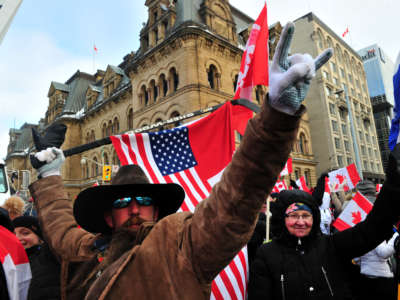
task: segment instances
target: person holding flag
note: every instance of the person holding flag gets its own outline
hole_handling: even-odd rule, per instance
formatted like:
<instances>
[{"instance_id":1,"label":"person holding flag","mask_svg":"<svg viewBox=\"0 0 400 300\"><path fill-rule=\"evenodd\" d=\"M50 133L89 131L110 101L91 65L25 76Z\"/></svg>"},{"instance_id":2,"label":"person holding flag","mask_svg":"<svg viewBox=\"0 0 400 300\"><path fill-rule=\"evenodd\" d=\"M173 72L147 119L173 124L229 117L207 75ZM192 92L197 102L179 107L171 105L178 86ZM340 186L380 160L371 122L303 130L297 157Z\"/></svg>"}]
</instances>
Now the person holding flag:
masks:
<instances>
[{"instance_id":1,"label":"person holding flag","mask_svg":"<svg viewBox=\"0 0 400 300\"><path fill-rule=\"evenodd\" d=\"M42 164L38 169L39 179L30 186L30 191L34 198L43 235L61 262L61 291L63 299L181 299L202 300L210 298L212 281L248 242L254 229L258 214L286 161L296 137L301 117L306 109L302 104L315 71L328 61L333 54L330 48L314 60L309 54L287 57L293 35L294 25L290 22L283 31L269 75L270 95L265 99L260 112L249 121L242 141L221 176L214 176L210 181L217 181L207 198L198 203L194 212L187 211L175 213L186 197L182 187L174 183L150 183L149 178L162 174L154 174L138 165L125 165L120 168L109 186L92 187L80 192L72 208L64 192L60 172L64 153L58 148L49 148L38 152L35 156ZM209 116L218 116L229 106L224 106ZM202 193L193 188L186 193ZM180 128L164 132L172 134ZM239 277L240 270L233 270ZM135 157L130 152L129 160ZM208 170L214 166L203 166ZM142 158L134 158L139 162Z\"/></svg>"}]
</instances>

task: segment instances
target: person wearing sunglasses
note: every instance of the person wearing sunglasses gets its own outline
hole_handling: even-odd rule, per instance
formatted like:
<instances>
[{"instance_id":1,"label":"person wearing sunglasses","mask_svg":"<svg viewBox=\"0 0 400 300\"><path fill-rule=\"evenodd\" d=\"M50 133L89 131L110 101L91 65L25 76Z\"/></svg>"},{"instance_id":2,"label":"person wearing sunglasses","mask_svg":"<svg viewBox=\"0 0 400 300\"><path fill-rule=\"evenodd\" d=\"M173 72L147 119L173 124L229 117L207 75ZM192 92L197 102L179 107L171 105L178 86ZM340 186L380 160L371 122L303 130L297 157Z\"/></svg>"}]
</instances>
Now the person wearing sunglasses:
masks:
<instances>
[{"instance_id":1,"label":"person wearing sunglasses","mask_svg":"<svg viewBox=\"0 0 400 300\"><path fill-rule=\"evenodd\" d=\"M43 164L36 164L40 179L29 187L35 202L44 237L60 259L62 267L61 289L63 299L130 299L199 300L210 299L212 281L232 260L250 239L261 207L274 185L277 177L287 161L290 151L295 140L301 117L306 110L302 104L315 71L327 62L332 55L332 49L323 52L314 60L309 54L298 54L294 61L289 61L288 55L294 27L290 22L283 31L270 70L270 93L261 106L261 111L249 122L240 147L236 150L231 162L225 169L220 181L214 186L208 198L200 202L192 213L187 211L176 213L185 198L183 187L170 183L151 184L142 169L136 165L122 165L110 184L82 190L73 204L73 209L63 190L60 170L64 155L60 149L50 148L38 152L34 157Z\"/></svg>"}]
</instances>

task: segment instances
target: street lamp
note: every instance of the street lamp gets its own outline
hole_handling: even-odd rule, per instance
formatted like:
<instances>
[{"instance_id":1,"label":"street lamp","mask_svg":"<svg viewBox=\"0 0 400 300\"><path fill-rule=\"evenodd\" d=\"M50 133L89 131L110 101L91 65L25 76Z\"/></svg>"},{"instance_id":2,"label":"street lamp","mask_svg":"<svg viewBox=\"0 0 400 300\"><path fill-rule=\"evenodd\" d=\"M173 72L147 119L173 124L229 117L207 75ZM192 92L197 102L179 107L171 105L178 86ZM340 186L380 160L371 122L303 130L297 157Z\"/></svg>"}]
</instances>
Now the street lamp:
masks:
<instances>
[{"instance_id":1,"label":"street lamp","mask_svg":"<svg viewBox=\"0 0 400 300\"><path fill-rule=\"evenodd\" d=\"M353 147L355 155L355 161L361 180L363 180L363 176L362 171L358 145L357 138L355 131L353 120L353 115L351 106L348 95L347 88L345 85L342 90L339 90L334 93L336 94L340 94L344 92L348 111L349 115L351 132L352 137L353 141Z\"/></svg>"}]
</instances>

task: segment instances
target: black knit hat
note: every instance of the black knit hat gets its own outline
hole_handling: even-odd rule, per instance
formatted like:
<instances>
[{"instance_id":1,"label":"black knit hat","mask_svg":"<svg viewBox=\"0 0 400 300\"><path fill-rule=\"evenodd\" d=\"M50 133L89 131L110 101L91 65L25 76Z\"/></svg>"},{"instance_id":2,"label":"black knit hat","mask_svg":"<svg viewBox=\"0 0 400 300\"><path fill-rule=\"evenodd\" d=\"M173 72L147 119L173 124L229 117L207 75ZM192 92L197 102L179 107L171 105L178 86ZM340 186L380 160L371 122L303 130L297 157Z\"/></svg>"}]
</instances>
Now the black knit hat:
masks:
<instances>
[{"instance_id":1,"label":"black knit hat","mask_svg":"<svg viewBox=\"0 0 400 300\"><path fill-rule=\"evenodd\" d=\"M16 218L12 221L15 228L22 227L28 228L29 229L33 232L41 239L43 239L42 237L42 233L39 224L38 219L34 217L30 216L21 216Z\"/></svg>"}]
</instances>

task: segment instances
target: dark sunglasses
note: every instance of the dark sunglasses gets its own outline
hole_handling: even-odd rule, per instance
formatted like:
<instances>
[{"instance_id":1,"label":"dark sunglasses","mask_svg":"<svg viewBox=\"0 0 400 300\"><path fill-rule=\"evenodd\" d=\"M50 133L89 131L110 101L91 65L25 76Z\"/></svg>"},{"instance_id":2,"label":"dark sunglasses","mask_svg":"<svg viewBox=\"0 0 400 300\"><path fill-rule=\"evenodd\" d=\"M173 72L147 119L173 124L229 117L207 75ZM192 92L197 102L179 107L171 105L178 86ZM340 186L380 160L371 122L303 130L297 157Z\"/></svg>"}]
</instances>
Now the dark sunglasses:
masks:
<instances>
[{"instance_id":1,"label":"dark sunglasses","mask_svg":"<svg viewBox=\"0 0 400 300\"><path fill-rule=\"evenodd\" d=\"M154 200L150 197L134 196L136 197L126 197L115 200L112 204L112 207L115 208L124 208L128 206L132 201L133 200L137 201L138 204L144 206L149 206L153 204Z\"/></svg>"}]
</instances>

